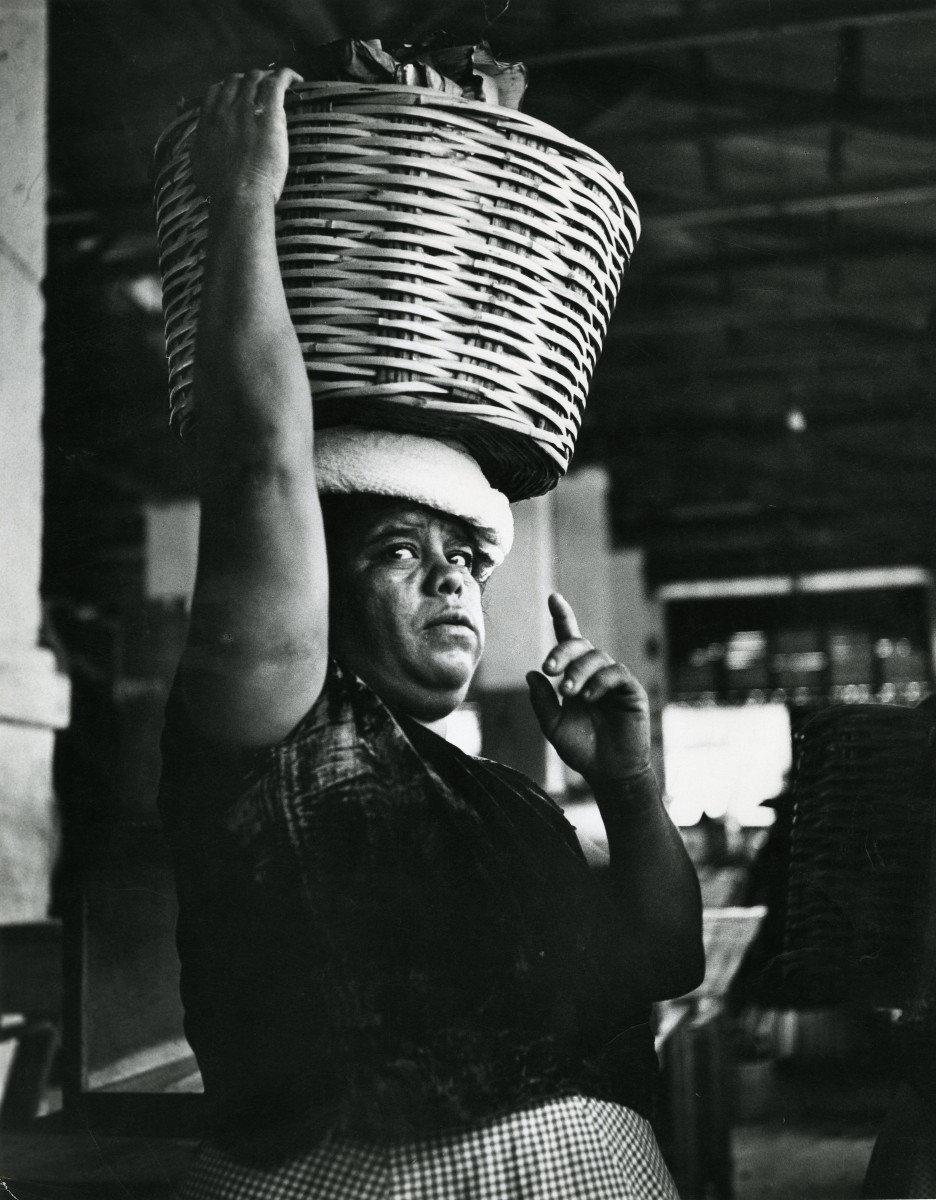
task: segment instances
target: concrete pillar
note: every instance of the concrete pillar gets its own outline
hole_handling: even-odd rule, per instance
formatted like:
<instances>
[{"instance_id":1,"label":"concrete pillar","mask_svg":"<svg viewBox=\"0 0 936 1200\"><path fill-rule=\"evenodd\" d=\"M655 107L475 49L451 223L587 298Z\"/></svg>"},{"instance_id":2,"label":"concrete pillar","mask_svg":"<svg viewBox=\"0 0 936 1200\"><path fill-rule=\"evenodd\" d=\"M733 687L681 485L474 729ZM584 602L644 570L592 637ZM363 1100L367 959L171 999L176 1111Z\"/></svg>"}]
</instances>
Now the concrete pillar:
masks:
<instances>
[{"instance_id":1,"label":"concrete pillar","mask_svg":"<svg viewBox=\"0 0 936 1200\"><path fill-rule=\"evenodd\" d=\"M662 734L662 710L666 701L665 654L665 629L662 604L649 595L645 586L644 553L640 547L613 552L608 563L613 600L612 619L611 653L631 668L647 690L650 703L652 747L652 761L660 786L664 786Z\"/></svg>"},{"instance_id":2,"label":"concrete pillar","mask_svg":"<svg viewBox=\"0 0 936 1200\"><path fill-rule=\"evenodd\" d=\"M542 735L529 703L525 676L528 671L539 667L555 640L546 602L549 593L555 589L553 570L553 494L520 503L514 507L515 545L503 566L496 571L485 591L487 646L474 686L481 717L483 754L521 770L550 791L563 790L562 764Z\"/></svg>"},{"instance_id":3,"label":"concrete pillar","mask_svg":"<svg viewBox=\"0 0 936 1200\"><path fill-rule=\"evenodd\" d=\"M5 152L0 155L0 495L0 835L0 922L36 920L46 916L56 841L51 771L54 730L68 722L68 683L57 672L51 653L36 646L41 618L39 595L42 527L42 341L44 312L41 285L45 268L45 214L46 12L43 0L0 0L0 142Z\"/></svg>"},{"instance_id":4,"label":"concrete pillar","mask_svg":"<svg viewBox=\"0 0 936 1200\"><path fill-rule=\"evenodd\" d=\"M555 492L554 511L554 573L557 588L571 604L576 613L582 633L596 646L612 653L613 601L609 571L611 539L607 502L609 482L606 470L596 465L571 472L559 485Z\"/></svg>"},{"instance_id":5,"label":"concrete pillar","mask_svg":"<svg viewBox=\"0 0 936 1200\"><path fill-rule=\"evenodd\" d=\"M514 506L516 533L514 550L489 583L485 599L488 630L487 648L477 677L475 698L481 710L482 753L523 770L556 794L582 786L581 777L565 768L540 734L527 699L525 672L540 664L555 640L545 600L551 590L559 590L573 606L584 636L633 668L650 695L654 734L653 761L662 785L663 777L661 717L664 694L661 608L645 593L642 550L613 553L607 497L609 481L604 467L587 467L570 473L550 495Z\"/></svg>"},{"instance_id":6,"label":"concrete pillar","mask_svg":"<svg viewBox=\"0 0 936 1200\"><path fill-rule=\"evenodd\" d=\"M613 653L611 632L613 625L610 589L609 562L611 540L607 503L609 482L606 470L599 466L588 466L573 471L560 482L554 494L553 547L553 569L556 588L574 608L581 633L597 647ZM566 787L575 792L586 785L578 773L566 767L564 771Z\"/></svg>"}]
</instances>

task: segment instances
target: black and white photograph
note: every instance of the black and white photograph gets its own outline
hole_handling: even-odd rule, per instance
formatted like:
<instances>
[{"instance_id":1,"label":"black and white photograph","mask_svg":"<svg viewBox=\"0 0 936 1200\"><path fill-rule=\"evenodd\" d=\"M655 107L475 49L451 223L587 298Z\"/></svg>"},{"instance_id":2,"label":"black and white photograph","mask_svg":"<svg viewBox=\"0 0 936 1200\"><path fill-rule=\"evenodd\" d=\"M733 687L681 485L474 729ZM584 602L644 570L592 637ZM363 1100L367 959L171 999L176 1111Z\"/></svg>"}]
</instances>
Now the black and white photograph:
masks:
<instances>
[{"instance_id":1,"label":"black and white photograph","mask_svg":"<svg viewBox=\"0 0 936 1200\"><path fill-rule=\"evenodd\" d=\"M936 0L0 0L0 1200L936 1200Z\"/></svg>"}]
</instances>

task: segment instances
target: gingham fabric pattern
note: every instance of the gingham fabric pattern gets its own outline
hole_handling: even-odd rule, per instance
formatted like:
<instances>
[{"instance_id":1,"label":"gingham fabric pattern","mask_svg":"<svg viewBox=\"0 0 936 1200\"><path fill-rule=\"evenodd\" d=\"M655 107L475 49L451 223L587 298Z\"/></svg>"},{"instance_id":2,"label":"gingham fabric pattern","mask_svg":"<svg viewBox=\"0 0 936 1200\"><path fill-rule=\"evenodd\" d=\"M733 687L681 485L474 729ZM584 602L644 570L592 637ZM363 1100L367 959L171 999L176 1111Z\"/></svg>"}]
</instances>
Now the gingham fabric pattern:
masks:
<instances>
[{"instance_id":1,"label":"gingham fabric pattern","mask_svg":"<svg viewBox=\"0 0 936 1200\"><path fill-rule=\"evenodd\" d=\"M348 1139L329 1139L275 1168L259 1169L242 1165L209 1141L201 1146L182 1187L181 1200L555 1200L679 1200L649 1124L629 1108L575 1094L472 1127L417 1139L380 1144Z\"/></svg>"}]
</instances>

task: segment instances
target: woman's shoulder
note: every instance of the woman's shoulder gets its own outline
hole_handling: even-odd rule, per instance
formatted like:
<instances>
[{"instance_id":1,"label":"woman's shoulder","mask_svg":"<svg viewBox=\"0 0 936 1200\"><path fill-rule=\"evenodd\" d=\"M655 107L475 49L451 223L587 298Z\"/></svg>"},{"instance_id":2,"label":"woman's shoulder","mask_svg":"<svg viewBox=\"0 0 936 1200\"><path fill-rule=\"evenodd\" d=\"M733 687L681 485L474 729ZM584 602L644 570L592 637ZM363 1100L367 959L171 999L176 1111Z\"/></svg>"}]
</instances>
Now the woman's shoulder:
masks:
<instances>
[{"instance_id":1,"label":"woman's shoulder","mask_svg":"<svg viewBox=\"0 0 936 1200\"><path fill-rule=\"evenodd\" d=\"M367 684L331 657L321 694L290 732L277 743L256 750L232 753L200 734L189 713L178 680L167 705L162 743L163 763L159 806L166 810L195 807L207 812L259 806L281 812L300 806L309 815L332 807L373 809L376 797L413 809L417 799L446 786L434 770L433 758L408 736L409 722L398 720Z\"/></svg>"},{"instance_id":2,"label":"woman's shoulder","mask_svg":"<svg viewBox=\"0 0 936 1200\"><path fill-rule=\"evenodd\" d=\"M190 709L184 690L184 676L177 675L167 699L161 743L162 764L161 794L195 793L202 797L223 795L232 796L257 779L303 760L322 765L335 760L347 760L359 747L362 740L357 711L362 707L352 680L334 660L330 660L321 694L288 734L273 745L252 749L236 749L215 741L200 731Z\"/></svg>"}]
</instances>

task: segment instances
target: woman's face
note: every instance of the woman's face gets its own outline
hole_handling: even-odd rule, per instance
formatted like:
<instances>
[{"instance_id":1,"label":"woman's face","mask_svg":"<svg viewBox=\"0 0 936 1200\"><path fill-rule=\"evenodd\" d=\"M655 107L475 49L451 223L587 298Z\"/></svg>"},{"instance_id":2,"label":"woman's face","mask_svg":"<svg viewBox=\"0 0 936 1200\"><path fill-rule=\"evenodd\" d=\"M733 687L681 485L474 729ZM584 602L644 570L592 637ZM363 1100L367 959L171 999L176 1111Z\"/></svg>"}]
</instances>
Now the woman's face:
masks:
<instances>
[{"instance_id":1,"label":"woman's face","mask_svg":"<svg viewBox=\"0 0 936 1200\"><path fill-rule=\"evenodd\" d=\"M460 520L411 502L384 499L362 504L343 514L341 529L330 522L331 566L330 644L334 657L368 683L390 708L422 720L434 721L449 714L463 701L484 646L484 628L479 577L481 565L470 527Z\"/></svg>"}]
</instances>

